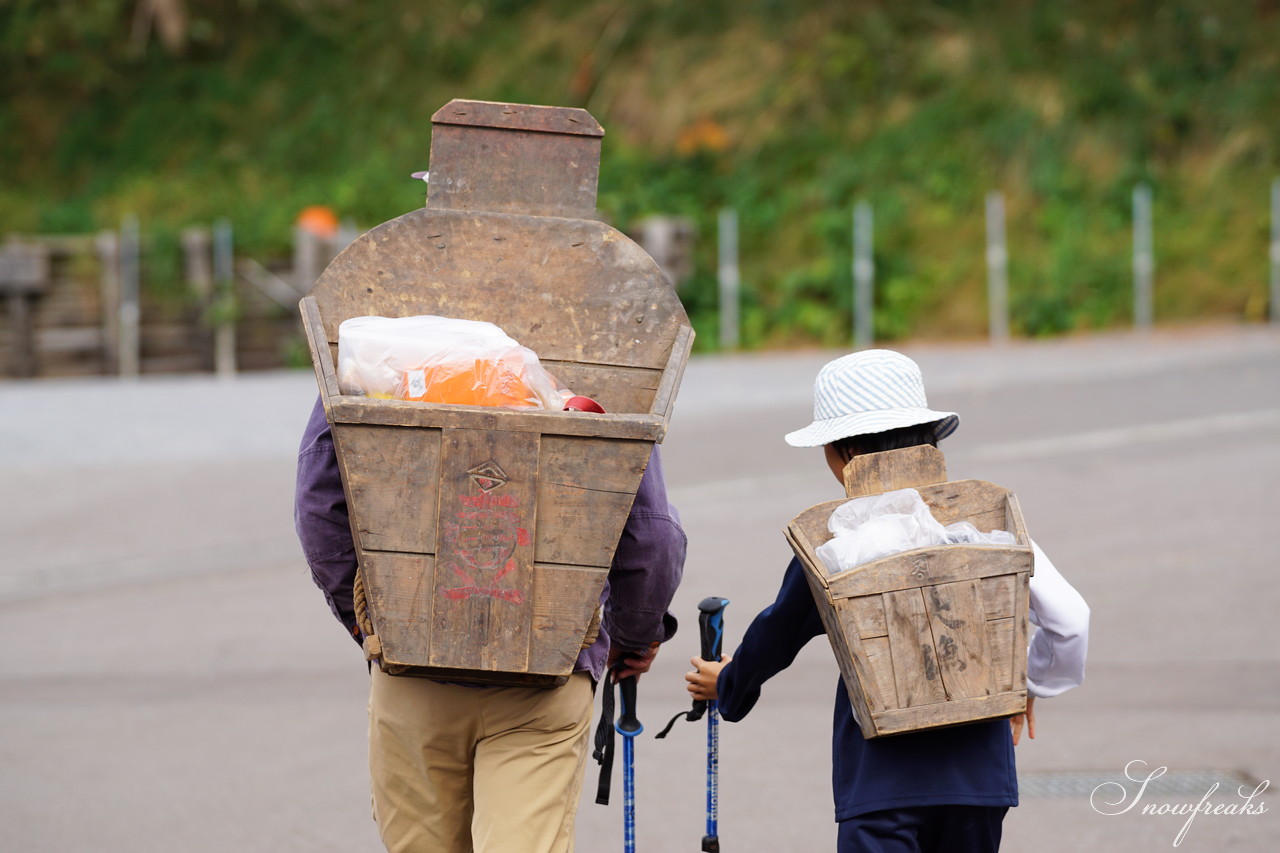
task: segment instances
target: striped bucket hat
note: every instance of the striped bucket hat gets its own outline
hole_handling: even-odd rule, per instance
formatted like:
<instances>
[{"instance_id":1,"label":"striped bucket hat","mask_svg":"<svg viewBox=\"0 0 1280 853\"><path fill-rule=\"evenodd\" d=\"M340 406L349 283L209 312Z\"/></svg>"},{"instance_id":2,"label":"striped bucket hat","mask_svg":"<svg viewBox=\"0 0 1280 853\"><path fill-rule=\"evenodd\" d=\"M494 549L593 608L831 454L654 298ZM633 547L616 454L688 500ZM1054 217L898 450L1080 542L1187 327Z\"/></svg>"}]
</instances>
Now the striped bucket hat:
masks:
<instances>
[{"instance_id":1,"label":"striped bucket hat","mask_svg":"<svg viewBox=\"0 0 1280 853\"><path fill-rule=\"evenodd\" d=\"M874 349L852 353L827 363L819 372L814 384L814 420L808 427L786 434L785 439L791 446L816 447L850 436L877 433L908 426L936 423L935 432L939 440L955 432L959 419L955 413L935 411L928 408L920 369L911 358L890 350Z\"/></svg>"}]
</instances>

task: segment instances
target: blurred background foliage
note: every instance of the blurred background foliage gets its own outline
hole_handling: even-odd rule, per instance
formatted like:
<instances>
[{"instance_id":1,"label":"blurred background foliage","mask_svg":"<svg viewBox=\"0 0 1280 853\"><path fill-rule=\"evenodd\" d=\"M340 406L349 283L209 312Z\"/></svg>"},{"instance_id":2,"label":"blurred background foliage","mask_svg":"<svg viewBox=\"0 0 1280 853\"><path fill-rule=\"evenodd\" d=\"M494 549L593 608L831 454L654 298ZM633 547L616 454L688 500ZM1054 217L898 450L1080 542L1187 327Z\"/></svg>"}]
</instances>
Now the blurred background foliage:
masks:
<instances>
[{"instance_id":1,"label":"blurred background foliage","mask_svg":"<svg viewBox=\"0 0 1280 853\"><path fill-rule=\"evenodd\" d=\"M127 213L139 216L161 269L178 270L176 236L184 226L229 217L240 251L264 258L288 254L294 218L305 205L326 204L366 228L423 204L423 185L408 174L427 167L431 114L454 97L586 107L606 127L599 200L602 215L623 230L648 213L686 215L699 229L695 274L681 289L705 349L716 340L716 214L724 205L738 209L744 294L743 341L749 347L847 343L851 333L851 205L866 198L875 209L878 338L978 337L986 333L983 197L997 188L1006 195L1014 331L1032 336L1111 326L1131 320L1130 200L1135 181L1155 188L1156 318L1258 320L1266 313L1268 186L1278 167L1280 0L1224 3L1211 0L945 0L468 0L0 0L0 233L83 233L116 226Z\"/></svg>"}]
</instances>

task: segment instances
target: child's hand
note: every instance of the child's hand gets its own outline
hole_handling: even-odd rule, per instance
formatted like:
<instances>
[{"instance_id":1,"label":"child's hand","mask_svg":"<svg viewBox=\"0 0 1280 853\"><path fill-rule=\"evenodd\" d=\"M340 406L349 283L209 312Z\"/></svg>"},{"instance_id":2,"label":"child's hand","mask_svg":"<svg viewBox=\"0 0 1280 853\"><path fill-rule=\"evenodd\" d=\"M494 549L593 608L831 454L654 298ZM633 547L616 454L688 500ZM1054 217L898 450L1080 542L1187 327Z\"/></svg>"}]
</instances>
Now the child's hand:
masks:
<instances>
[{"instance_id":1,"label":"child's hand","mask_svg":"<svg viewBox=\"0 0 1280 853\"><path fill-rule=\"evenodd\" d=\"M1034 696L1028 695L1025 713L1016 715L1010 719L1012 730L1012 739L1015 746L1019 743L1025 721L1028 735L1031 739L1035 738Z\"/></svg>"},{"instance_id":2,"label":"child's hand","mask_svg":"<svg viewBox=\"0 0 1280 853\"><path fill-rule=\"evenodd\" d=\"M687 690L695 700L708 701L717 699L717 679L720 672L727 663L732 659L730 655L723 653L721 661L707 661L699 657L692 658L691 662L696 669L685 674L685 678L688 683Z\"/></svg>"}]
</instances>

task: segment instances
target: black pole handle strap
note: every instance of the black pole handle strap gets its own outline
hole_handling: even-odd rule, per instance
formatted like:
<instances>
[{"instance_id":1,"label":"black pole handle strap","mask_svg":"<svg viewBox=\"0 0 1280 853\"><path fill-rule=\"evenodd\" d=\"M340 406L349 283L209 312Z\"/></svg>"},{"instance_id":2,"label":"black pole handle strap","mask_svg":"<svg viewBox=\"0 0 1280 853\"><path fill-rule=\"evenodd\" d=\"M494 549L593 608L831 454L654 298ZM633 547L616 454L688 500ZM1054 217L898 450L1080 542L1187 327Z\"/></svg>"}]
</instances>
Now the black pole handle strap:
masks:
<instances>
[{"instance_id":1,"label":"black pole handle strap","mask_svg":"<svg viewBox=\"0 0 1280 853\"><path fill-rule=\"evenodd\" d=\"M699 604L700 657L707 661L720 660L723 640L723 624L721 613L729 601L723 597L712 596L702 600ZM659 739L665 738L677 721L683 717L686 721L696 722L702 719L707 709L707 702L703 700L693 700L691 709L676 714L655 737Z\"/></svg>"},{"instance_id":2,"label":"black pole handle strap","mask_svg":"<svg viewBox=\"0 0 1280 853\"><path fill-rule=\"evenodd\" d=\"M604 680L604 691L602 695L601 714L594 737L594 746L593 757L600 766L596 800L597 804L608 805L610 796L612 771L615 748L616 732L614 724L615 702L615 677L617 672L621 671L621 665L617 665L606 672Z\"/></svg>"}]
</instances>

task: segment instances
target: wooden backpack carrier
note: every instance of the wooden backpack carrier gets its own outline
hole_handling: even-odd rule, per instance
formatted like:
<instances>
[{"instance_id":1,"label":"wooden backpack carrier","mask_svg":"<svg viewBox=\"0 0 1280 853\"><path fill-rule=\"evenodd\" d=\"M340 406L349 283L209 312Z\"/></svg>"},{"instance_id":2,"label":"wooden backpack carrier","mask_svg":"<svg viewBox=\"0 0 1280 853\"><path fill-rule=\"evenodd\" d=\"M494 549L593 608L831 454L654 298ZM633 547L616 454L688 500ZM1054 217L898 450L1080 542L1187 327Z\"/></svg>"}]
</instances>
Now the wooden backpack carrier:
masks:
<instances>
[{"instance_id":1,"label":"wooden backpack carrier","mask_svg":"<svg viewBox=\"0 0 1280 853\"><path fill-rule=\"evenodd\" d=\"M358 599L368 608L366 654L389 673L498 684L552 686L566 682L579 653L598 631L600 598L618 540L655 442L663 438L694 335L680 301L660 267L635 243L594 216L602 128L585 110L455 100L434 115L427 206L384 223L358 239L331 263L300 305L324 406L334 437L360 565ZM335 371L338 327L347 318L365 315L398 317L424 314L489 321L538 354L543 364L574 393L596 399L608 413L525 411L375 399L340 394Z\"/></svg>"},{"instance_id":2,"label":"wooden backpack carrier","mask_svg":"<svg viewBox=\"0 0 1280 853\"><path fill-rule=\"evenodd\" d=\"M826 525L832 512L845 501L832 501L809 508L786 527L787 539L802 562L864 737L871 738L1009 716L1025 711L1029 579L1032 573L1032 551L1014 493L981 480L947 481L944 457L938 449L928 445L853 457L843 472L847 498L916 487L939 523L971 522L982 532L1003 528L1015 536L1017 546L953 545L922 548L891 555L833 575L815 552L832 537Z\"/></svg>"}]
</instances>

